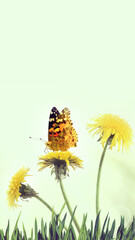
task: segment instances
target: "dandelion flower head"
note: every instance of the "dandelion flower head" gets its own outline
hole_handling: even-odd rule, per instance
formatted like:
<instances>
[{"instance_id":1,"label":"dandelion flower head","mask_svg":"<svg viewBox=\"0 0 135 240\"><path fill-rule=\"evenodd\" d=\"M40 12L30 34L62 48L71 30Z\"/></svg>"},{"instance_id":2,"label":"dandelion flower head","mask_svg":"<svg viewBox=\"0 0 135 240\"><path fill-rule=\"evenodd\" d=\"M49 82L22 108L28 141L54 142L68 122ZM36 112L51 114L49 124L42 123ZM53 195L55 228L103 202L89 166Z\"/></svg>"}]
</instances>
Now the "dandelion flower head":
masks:
<instances>
[{"instance_id":1,"label":"dandelion flower head","mask_svg":"<svg viewBox=\"0 0 135 240\"><path fill-rule=\"evenodd\" d=\"M117 143L118 145L118 150L119 152L121 145L122 147L122 151L124 147L126 150L127 151L132 143L132 139L133 135L132 130L128 123L124 120L122 119L118 116L111 114L103 114L98 117L93 119L94 122L96 122L92 124L88 123L87 125L90 133L93 131L95 131L93 135L98 134L99 134L99 140L101 140L101 143L104 148L105 143L108 141L109 144L110 142L110 149L112 149Z\"/></svg>"},{"instance_id":2,"label":"dandelion flower head","mask_svg":"<svg viewBox=\"0 0 135 240\"><path fill-rule=\"evenodd\" d=\"M26 182L25 176L26 177L31 175L28 175L29 168L22 167L12 178L10 182L8 192L7 190L7 195L8 205L11 207L15 207L20 206L16 203L18 203L18 200L21 195L20 191L19 193L19 188L20 188L22 183Z\"/></svg>"},{"instance_id":3,"label":"dandelion flower head","mask_svg":"<svg viewBox=\"0 0 135 240\"><path fill-rule=\"evenodd\" d=\"M39 171L41 171L45 168L48 167L52 168L52 173L55 173L56 177L57 180L62 179L60 178L67 176L69 171L68 167L70 166L75 170L77 167L82 168L82 160L77 157L69 152L70 151L62 152L56 151L58 152L52 152L45 155L43 155L40 157L39 158L40 162L37 164L40 166Z\"/></svg>"}]
</instances>

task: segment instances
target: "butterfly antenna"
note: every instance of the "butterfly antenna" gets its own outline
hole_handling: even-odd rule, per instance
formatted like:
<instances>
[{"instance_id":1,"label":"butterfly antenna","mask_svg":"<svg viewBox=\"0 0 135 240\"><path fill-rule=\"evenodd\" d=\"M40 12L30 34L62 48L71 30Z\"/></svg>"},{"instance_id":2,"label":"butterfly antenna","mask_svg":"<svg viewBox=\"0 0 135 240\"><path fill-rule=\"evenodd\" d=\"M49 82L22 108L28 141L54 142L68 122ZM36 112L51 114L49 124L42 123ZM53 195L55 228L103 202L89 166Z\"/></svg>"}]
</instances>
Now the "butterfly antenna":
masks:
<instances>
[{"instance_id":1,"label":"butterfly antenna","mask_svg":"<svg viewBox=\"0 0 135 240\"><path fill-rule=\"evenodd\" d=\"M38 138L29 137L30 139L40 141L44 142L46 141L41 138L37 139Z\"/></svg>"}]
</instances>

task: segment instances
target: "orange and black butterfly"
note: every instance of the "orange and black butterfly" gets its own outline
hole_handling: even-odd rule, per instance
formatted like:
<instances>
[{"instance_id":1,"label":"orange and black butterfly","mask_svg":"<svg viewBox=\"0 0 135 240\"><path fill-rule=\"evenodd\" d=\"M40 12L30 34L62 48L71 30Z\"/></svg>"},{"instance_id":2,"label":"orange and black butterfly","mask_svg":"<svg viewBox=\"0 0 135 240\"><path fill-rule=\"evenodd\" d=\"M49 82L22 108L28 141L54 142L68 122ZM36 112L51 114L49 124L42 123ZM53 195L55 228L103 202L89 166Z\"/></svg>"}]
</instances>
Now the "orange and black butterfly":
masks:
<instances>
[{"instance_id":1,"label":"orange and black butterfly","mask_svg":"<svg viewBox=\"0 0 135 240\"><path fill-rule=\"evenodd\" d=\"M78 137L76 132L74 128L73 129L73 124L70 118L70 111L66 108L63 109L61 113L58 111L56 107L53 107L50 113L49 119L48 134L48 141L46 144L51 150L56 151L66 151L71 147L76 147L77 145Z\"/></svg>"}]
</instances>

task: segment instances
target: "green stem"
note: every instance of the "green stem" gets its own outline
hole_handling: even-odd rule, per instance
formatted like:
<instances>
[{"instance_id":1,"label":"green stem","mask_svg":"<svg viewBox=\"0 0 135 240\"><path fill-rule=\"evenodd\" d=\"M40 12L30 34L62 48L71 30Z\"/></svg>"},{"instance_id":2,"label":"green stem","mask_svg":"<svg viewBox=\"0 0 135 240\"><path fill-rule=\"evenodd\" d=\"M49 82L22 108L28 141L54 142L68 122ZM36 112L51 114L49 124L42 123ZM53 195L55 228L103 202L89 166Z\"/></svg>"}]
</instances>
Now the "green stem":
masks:
<instances>
[{"instance_id":1,"label":"green stem","mask_svg":"<svg viewBox=\"0 0 135 240\"><path fill-rule=\"evenodd\" d=\"M96 192L96 216L97 216L100 210L99 205L99 196L100 184L101 172L104 158L106 150L108 145L108 141L107 141L103 150L100 161L98 171L97 179ZM99 233L100 231L100 220L99 222Z\"/></svg>"},{"instance_id":2,"label":"green stem","mask_svg":"<svg viewBox=\"0 0 135 240\"><path fill-rule=\"evenodd\" d=\"M70 214L72 217L73 212L68 199L64 189L64 188L61 178L59 182L60 182L60 184L61 190L66 204ZM77 229L78 233L80 233L80 227L74 215L73 220L73 221Z\"/></svg>"},{"instance_id":3,"label":"green stem","mask_svg":"<svg viewBox=\"0 0 135 240\"><path fill-rule=\"evenodd\" d=\"M36 198L46 206L49 210L55 214L56 217L57 215L53 208L44 200L36 194L36 195L33 196ZM58 216L58 220L61 224L62 223L60 219L59 218ZM64 226L65 230L67 230L67 228L68 227Z\"/></svg>"},{"instance_id":4,"label":"green stem","mask_svg":"<svg viewBox=\"0 0 135 240\"><path fill-rule=\"evenodd\" d=\"M41 202L52 212L56 215L56 213L47 202L37 195L33 196L36 198Z\"/></svg>"}]
</instances>

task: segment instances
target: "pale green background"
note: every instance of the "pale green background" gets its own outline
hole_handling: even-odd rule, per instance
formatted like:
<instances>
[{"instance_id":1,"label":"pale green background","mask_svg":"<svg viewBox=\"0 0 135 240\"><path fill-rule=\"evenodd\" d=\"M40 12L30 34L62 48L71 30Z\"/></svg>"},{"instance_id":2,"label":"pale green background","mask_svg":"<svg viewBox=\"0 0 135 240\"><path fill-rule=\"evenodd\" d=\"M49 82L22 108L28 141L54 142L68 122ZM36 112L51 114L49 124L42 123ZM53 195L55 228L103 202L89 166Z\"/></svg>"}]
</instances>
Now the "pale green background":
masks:
<instances>
[{"instance_id":1,"label":"pale green background","mask_svg":"<svg viewBox=\"0 0 135 240\"><path fill-rule=\"evenodd\" d=\"M30 167L32 176L28 178L28 183L46 200L58 211L63 203L59 185L50 174L50 168L39 174L37 164L38 156L44 153L44 144L39 141L29 140L29 135L37 138L41 137L47 141L48 127L48 119L51 108L55 105L60 111L67 106L71 112L71 117L79 138L78 147L70 150L84 161L84 169L70 170L70 177L64 180L65 188L73 207L77 206L76 216L81 224L83 213L88 213L87 225L90 226L90 220L95 218L95 192L96 178L99 161L102 151L102 146L97 141L98 137L92 138L86 130L86 124L90 118L105 113L113 113L127 120L134 131L135 115L135 37L134 33L135 19L135 6L134 1L55 1L18 1L0 1L0 64L1 68L0 73L1 84L0 89L0 157L1 161L0 174L0 228L6 229L8 218L11 222L11 231L15 223L20 210L22 211L19 223L21 229L23 221L29 235L36 216L39 224L42 216L47 223L51 218L50 212L34 198L27 202L19 200L22 207L15 210L9 210L6 200L6 193L10 179L22 166ZM118 152L116 148L107 152L103 168L101 186L101 197L102 219L109 212L112 221L115 217L119 223L121 214L125 216L126 224L130 223L135 212L135 147L134 144L129 153Z\"/></svg>"}]
</instances>

